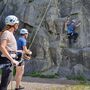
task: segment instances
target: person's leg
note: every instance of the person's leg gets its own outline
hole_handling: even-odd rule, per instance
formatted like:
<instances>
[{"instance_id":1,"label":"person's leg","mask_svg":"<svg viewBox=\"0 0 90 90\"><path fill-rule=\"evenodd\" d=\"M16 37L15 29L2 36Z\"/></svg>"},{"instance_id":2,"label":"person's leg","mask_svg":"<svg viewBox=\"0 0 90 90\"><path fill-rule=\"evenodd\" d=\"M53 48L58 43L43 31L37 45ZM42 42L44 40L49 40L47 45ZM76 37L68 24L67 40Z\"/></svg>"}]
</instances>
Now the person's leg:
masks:
<instances>
[{"instance_id":1,"label":"person's leg","mask_svg":"<svg viewBox=\"0 0 90 90\"><path fill-rule=\"evenodd\" d=\"M16 82L16 88L19 88L22 78L24 71L24 65L20 65L22 66L17 66L16 69L16 74L15 78Z\"/></svg>"},{"instance_id":2,"label":"person's leg","mask_svg":"<svg viewBox=\"0 0 90 90\"><path fill-rule=\"evenodd\" d=\"M0 86L0 90L7 90L8 84L10 83L12 76L12 68L13 67L9 66L2 69L2 71L1 82Z\"/></svg>"},{"instance_id":3,"label":"person's leg","mask_svg":"<svg viewBox=\"0 0 90 90\"><path fill-rule=\"evenodd\" d=\"M68 35L68 39L69 45L71 45L71 41L72 39L71 34L66 34Z\"/></svg>"},{"instance_id":4,"label":"person's leg","mask_svg":"<svg viewBox=\"0 0 90 90\"><path fill-rule=\"evenodd\" d=\"M73 36L73 42L75 43L78 37L78 33L74 33Z\"/></svg>"}]
</instances>

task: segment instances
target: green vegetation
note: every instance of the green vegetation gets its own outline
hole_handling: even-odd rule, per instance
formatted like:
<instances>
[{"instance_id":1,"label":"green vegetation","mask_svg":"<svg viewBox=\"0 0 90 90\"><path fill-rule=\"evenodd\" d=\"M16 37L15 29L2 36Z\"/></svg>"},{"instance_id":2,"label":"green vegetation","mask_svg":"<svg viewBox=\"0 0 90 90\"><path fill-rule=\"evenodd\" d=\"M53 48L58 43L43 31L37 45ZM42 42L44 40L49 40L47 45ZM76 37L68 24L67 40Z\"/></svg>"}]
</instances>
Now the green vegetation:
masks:
<instances>
[{"instance_id":1,"label":"green vegetation","mask_svg":"<svg viewBox=\"0 0 90 90\"><path fill-rule=\"evenodd\" d=\"M2 72L0 68L0 76Z\"/></svg>"},{"instance_id":2,"label":"green vegetation","mask_svg":"<svg viewBox=\"0 0 90 90\"><path fill-rule=\"evenodd\" d=\"M45 78L57 78L58 76L58 74L52 75L44 75L40 72L33 72L29 75L32 77L36 77Z\"/></svg>"},{"instance_id":3,"label":"green vegetation","mask_svg":"<svg viewBox=\"0 0 90 90\"><path fill-rule=\"evenodd\" d=\"M41 75L41 73L39 72L32 72L30 75L30 76L35 77L40 77Z\"/></svg>"},{"instance_id":4,"label":"green vegetation","mask_svg":"<svg viewBox=\"0 0 90 90\"><path fill-rule=\"evenodd\" d=\"M66 77L71 80L71 79L76 80L85 81L86 80L84 76L78 75L80 76L76 76Z\"/></svg>"},{"instance_id":5,"label":"green vegetation","mask_svg":"<svg viewBox=\"0 0 90 90\"><path fill-rule=\"evenodd\" d=\"M80 81L80 84L86 84L87 81L85 77L81 75L77 75L79 76L74 76L66 77L70 80L76 80Z\"/></svg>"},{"instance_id":6,"label":"green vegetation","mask_svg":"<svg viewBox=\"0 0 90 90\"><path fill-rule=\"evenodd\" d=\"M16 70L14 67L13 72L14 77L15 76Z\"/></svg>"},{"instance_id":7,"label":"green vegetation","mask_svg":"<svg viewBox=\"0 0 90 90\"><path fill-rule=\"evenodd\" d=\"M13 75L15 75L16 71L14 67L13 71ZM2 71L0 68L0 74L1 76Z\"/></svg>"}]
</instances>

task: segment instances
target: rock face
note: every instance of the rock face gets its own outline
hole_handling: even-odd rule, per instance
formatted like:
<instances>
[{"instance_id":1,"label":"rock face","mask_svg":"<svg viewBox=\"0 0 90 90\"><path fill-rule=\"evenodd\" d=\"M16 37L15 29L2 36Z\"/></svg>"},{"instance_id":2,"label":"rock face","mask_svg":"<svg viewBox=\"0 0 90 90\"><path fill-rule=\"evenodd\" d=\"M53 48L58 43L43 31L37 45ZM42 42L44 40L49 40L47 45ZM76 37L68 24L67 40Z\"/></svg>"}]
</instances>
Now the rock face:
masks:
<instances>
[{"instance_id":1,"label":"rock face","mask_svg":"<svg viewBox=\"0 0 90 90\"><path fill-rule=\"evenodd\" d=\"M90 51L90 27L90 9L89 11L90 5L90 1L88 0L51 0L51 3L49 7L46 15L42 23L38 32L32 45L30 48L32 51L33 52L32 59L31 61L27 61L26 64L25 70L25 74L37 71L42 71L46 74L51 73L48 71L52 71L54 74L57 73L61 76L65 76L65 77L73 75L82 75L86 77L88 79L90 79L90 55L89 57ZM2 29L4 25L4 19L7 15L12 14L16 15L20 20L20 28L24 27L28 29L30 33L29 39L28 40L28 44L30 44L36 32L42 18L45 12L49 2L49 0L5 0L0 0L0 29ZM68 47L68 42L66 34L64 29L64 25L65 19L67 15L71 15L72 20L73 19L77 19L81 21L81 25L77 28L77 33L78 31L79 35L77 42L72 44L72 48Z\"/></svg>"}]
</instances>

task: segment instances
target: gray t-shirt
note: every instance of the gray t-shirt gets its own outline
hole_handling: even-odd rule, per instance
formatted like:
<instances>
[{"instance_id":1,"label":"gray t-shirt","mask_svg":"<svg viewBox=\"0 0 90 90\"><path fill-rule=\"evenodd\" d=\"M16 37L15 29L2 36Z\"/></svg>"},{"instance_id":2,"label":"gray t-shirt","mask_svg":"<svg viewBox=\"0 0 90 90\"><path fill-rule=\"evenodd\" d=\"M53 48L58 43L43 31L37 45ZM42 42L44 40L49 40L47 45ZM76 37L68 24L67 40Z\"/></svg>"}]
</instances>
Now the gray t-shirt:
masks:
<instances>
[{"instance_id":1,"label":"gray t-shirt","mask_svg":"<svg viewBox=\"0 0 90 90\"><path fill-rule=\"evenodd\" d=\"M7 44L6 49L9 51L17 51L17 45L16 40L12 32L11 32L7 30L3 32L3 35L2 33L0 40L1 38L0 42L2 43L3 40L7 40Z\"/></svg>"}]
</instances>

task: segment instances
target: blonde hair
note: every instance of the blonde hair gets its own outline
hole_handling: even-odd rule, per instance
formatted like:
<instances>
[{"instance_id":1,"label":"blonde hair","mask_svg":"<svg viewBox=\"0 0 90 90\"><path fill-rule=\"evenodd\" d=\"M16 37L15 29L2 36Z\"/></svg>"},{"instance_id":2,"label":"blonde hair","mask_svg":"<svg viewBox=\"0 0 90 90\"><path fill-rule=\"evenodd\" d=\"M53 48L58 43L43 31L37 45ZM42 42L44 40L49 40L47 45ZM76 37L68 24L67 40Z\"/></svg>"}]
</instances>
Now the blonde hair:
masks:
<instances>
[{"instance_id":1,"label":"blonde hair","mask_svg":"<svg viewBox=\"0 0 90 90\"><path fill-rule=\"evenodd\" d=\"M14 27L14 24L13 26L9 25L6 25L1 32L1 36L3 32L10 29L12 27Z\"/></svg>"}]
</instances>

